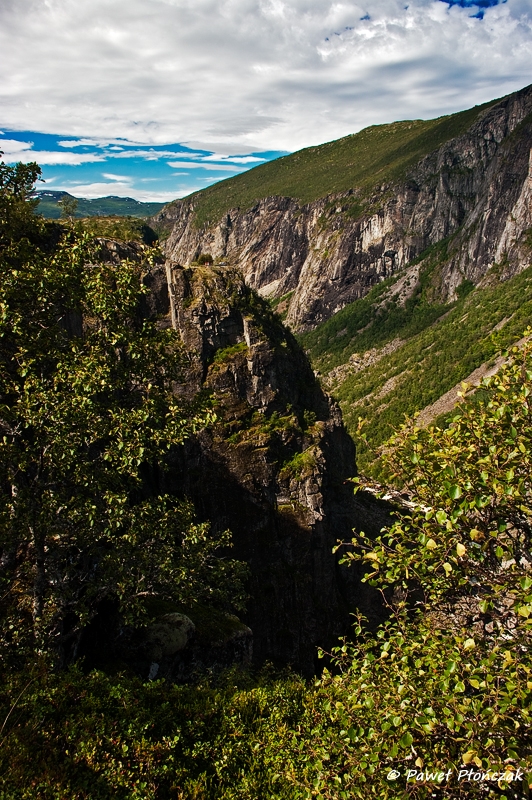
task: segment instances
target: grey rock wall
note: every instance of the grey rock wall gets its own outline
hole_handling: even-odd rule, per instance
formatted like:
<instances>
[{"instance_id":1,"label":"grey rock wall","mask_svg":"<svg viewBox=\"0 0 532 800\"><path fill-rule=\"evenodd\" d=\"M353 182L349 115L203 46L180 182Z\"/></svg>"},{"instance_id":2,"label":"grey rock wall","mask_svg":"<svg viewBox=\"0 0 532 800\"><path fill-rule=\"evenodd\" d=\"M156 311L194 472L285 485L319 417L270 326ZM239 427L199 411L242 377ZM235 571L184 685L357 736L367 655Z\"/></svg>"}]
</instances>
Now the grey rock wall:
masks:
<instances>
[{"instance_id":1,"label":"grey rock wall","mask_svg":"<svg viewBox=\"0 0 532 800\"><path fill-rule=\"evenodd\" d=\"M158 215L158 222L172 229L165 246L167 256L178 263L188 264L205 251L240 268L248 285L268 297L281 297L290 292L287 321L294 329L309 329L368 292L371 286L404 266L427 247L455 233L453 251L438 288L443 300L453 298L457 286L466 278L478 284L497 264L499 280L509 277L530 264L530 247L527 243L527 232L532 225L531 208L532 86L501 100L483 113L465 134L451 140L420 161L399 185L381 185L369 201L374 212L353 220L346 212L349 195L358 189L301 206L296 200L284 197L263 197L250 210L233 209L213 227L198 229L194 223L194 206L185 201L172 204Z\"/></svg>"}]
</instances>

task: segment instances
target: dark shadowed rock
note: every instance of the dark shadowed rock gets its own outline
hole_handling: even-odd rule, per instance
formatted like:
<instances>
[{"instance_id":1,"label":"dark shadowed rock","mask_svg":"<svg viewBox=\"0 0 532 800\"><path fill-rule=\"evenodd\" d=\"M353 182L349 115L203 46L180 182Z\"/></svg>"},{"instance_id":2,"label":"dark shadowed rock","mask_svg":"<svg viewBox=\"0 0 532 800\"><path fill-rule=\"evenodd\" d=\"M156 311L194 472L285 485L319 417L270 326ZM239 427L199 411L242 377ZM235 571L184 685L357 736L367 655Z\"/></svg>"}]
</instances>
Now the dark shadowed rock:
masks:
<instances>
[{"instance_id":1,"label":"dark shadowed rock","mask_svg":"<svg viewBox=\"0 0 532 800\"><path fill-rule=\"evenodd\" d=\"M180 333L190 358L186 382L175 389L189 399L201 391L211 394L217 416L217 423L190 440L172 456L171 470L163 479L166 490L181 492L193 500L199 519L210 521L214 530L231 529L235 546L230 555L250 564L249 603L245 621L253 631L254 660L291 664L310 675L315 669L316 647L333 645L337 636L349 631L350 613L358 606L371 615L380 614L380 607L371 590L359 582L355 573L339 566L332 550L338 539L351 539L353 526L364 527L364 518L357 510L349 478L356 474L354 445L344 428L339 409L321 388L301 348L265 302L244 284L240 271L206 266L185 269L175 264L166 265L170 297L169 319Z\"/></svg>"}]
</instances>

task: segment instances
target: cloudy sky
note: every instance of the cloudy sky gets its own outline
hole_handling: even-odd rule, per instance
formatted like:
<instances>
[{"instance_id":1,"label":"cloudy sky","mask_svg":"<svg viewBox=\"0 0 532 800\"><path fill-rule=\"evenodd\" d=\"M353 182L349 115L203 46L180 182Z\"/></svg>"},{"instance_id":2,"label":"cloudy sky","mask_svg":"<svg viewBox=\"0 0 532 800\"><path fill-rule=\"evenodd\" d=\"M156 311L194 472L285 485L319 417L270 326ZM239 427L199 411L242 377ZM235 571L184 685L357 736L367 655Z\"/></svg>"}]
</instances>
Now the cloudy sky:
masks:
<instances>
[{"instance_id":1,"label":"cloudy sky","mask_svg":"<svg viewBox=\"0 0 532 800\"><path fill-rule=\"evenodd\" d=\"M295 0L0 0L0 147L8 161L37 160L42 166L47 189L65 189L78 196L128 195L141 200L171 200L245 170L278 155L355 132L368 125L403 119L436 117L499 97L532 83L532 0Z\"/></svg>"}]
</instances>

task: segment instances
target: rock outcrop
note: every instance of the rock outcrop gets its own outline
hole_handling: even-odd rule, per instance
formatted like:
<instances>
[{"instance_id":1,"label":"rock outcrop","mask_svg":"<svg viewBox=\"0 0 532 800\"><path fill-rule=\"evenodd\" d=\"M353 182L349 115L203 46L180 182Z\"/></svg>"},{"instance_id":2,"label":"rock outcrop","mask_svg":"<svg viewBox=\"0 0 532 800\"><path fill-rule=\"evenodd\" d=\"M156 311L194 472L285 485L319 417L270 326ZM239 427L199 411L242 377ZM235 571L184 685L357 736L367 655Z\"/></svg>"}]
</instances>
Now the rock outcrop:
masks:
<instances>
[{"instance_id":1,"label":"rock outcrop","mask_svg":"<svg viewBox=\"0 0 532 800\"><path fill-rule=\"evenodd\" d=\"M364 527L365 509L355 503L350 479L356 472L354 444L344 429L338 406L323 392L302 350L265 301L246 286L238 269L205 266L186 269L168 261L165 275L159 266L144 277L154 287L152 312L158 313L160 325L173 325L179 332L187 350L189 362L185 381L175 389L189 399L199 392L211 395L218 421L174 452L165 490L181 492L193 501L200 520L209 520L214 531L232 530L234 545L230 557L246 561L250 566L249 602L244 621L253 630L253 655L258 664L266 660L292 665L308 675L314 672L318 646L333 645L337 637L350 629L350 614L357 606L372 617L381 613L377 599L352 570L340 566L332 550L338 539L351 539L353 526ZM164 296L165 276L170 294ZM380 525L385 514L378 512Z\"/></svg>"},{"instance_id":2,"label":"rock outcrop","mask_svg":"<svg viewBox=\"0 0 532 800\"><path fill-rule=\"evenodd\" d=\"M365 203L363 212L354 216L352 202L358 188L304 205L287 197L263 197L249 210L233 209L211 227L198 228L195 223L194 201L179 201L169 205L154 220L172 230L165 244L167 257L187 265L204 252L240 268L247 284L268 298L286 298L287 322L297 330L309 329L368 292L372 285L398 270L431 245L454 235L448 261L437 277L436 291L442 299L451 300L463 279L478 283L495 270L498 279L508 278L530 263L532 216L532 86L496 102L481 113L468 131L439 147L411 168L399 183L381 185Z\"/></svg>"}]
</instances>

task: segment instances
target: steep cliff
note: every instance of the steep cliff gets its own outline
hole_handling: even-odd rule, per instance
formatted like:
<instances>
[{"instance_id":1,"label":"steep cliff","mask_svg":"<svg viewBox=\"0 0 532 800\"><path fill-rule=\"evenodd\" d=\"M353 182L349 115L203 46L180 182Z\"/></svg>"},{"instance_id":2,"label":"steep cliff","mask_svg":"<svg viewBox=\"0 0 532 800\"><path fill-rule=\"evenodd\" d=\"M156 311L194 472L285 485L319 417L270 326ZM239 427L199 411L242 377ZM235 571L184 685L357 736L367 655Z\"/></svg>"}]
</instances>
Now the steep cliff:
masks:
<instances>
[{"instance_id":1,"label":"steep cliff","mask_svg":"<svg viewBox=\"0 0 532 800\"><path fill-rule=\"evenodd\" d=\"M373 616L380 613L377 600L358 580L354 571L341 569L331 551L338 539L349 539L354 526L379 529L387 512L356 502L348 478L356 473L354 445L344 428L338 407L324 394L302 350L265 301L246 286L238 269L204 266L185 268L167 261L166 270L158 265L143 279L151 289L149 312L159 316L159 325L172 325L180 332L190 360L185 382L175 389L190 399L201 392L210 396L218 419L214 426L193 438L173 456L167 489L184 493L193 501L200 519L209 520L214 530L232 530L234 545L231 556L248 562L251 572L248 612L244 619L253 631L254 658L260 663L267 659L280 663L290 663L310 675L314 671L317 645L328 645L349 628L349 614L356 606Z\"/></svg>"},{"instance_id":2,"label":"steep cliff","mask_svg":"<svg viewBox=\"0 0 532 800\"><path fill-rule=\"evenodd\" d=\"M427 124L421 121L369 128L357 135L313 150L311 164L322 171L342 153L342 181L328 182L324 172L323 187L350 186L304 203L305 190L297 178L310 163L305 150L288 158L279 174L280 196L272 196L275 181L257 181L255 202L224 210L216 220L212 218L224 205L211 203L209 213L203 208L210 196L200 193L166 207L154 220L155 225L169 233L165 246L167 256L180 263L189 264L203 252L241 269L247 283L266 297L280 299L288 322L295 329L308 330L354 300L364 296L374 284L401 269L431 245L454 234L453 246L446 264L435 277L435 294L450 301L465 278L477 284L497 264L499 280L512 276L529 263L528 242L532 220L531 200L532 86L492 104ZM233 188L250 181L248 173L217 185L219 195L227 182L227 197L238 196ZM269 190L270 196L260 194L261 184ZM366 159L369 166L364 172L359 165Z\"/></svg>"}]
</instances>

